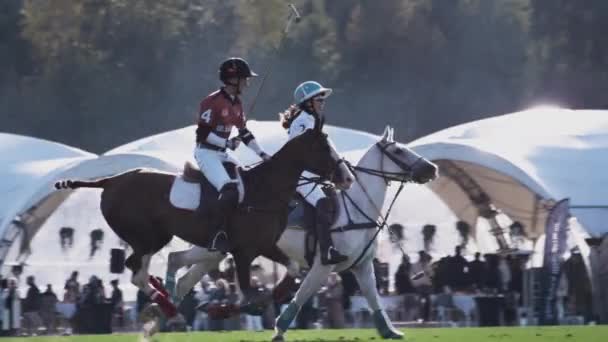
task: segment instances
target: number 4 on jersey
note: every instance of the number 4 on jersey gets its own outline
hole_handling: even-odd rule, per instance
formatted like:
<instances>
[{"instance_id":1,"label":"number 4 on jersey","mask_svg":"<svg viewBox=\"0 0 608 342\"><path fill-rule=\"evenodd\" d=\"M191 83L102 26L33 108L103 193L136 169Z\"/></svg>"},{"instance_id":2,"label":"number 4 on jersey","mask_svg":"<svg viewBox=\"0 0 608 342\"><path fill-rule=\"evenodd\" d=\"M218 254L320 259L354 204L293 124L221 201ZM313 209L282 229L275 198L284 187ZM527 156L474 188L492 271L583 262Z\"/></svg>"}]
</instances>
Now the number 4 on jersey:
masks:
<instances>
[{"instance_id":1,"label":"number 4 on jersey","mask_svg":"<svg viewBox=\"0 0 608 342\"><path fill-rule=\"evenodd\" d=\"M203 112L200 116L201 120L205 121L206 123L210 123L211 121L211 109L206 110L208 111Z\"/></svg>"}]
</instances>

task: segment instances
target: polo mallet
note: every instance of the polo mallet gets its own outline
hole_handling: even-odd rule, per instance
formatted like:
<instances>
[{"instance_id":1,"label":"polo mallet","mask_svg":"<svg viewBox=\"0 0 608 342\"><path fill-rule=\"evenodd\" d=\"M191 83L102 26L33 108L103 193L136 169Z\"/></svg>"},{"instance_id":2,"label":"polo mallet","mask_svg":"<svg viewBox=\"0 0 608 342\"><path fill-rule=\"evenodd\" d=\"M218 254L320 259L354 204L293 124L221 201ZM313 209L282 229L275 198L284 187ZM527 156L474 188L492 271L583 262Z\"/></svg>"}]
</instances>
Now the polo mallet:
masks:
<instances>
[{"instance_id":1,"label":"polo mallet","mask_svg":"<svg viewBox=\"0 0 608 342\"><path fill-rule=\"evenodd\" d=\"M264 73L260 84L248 110L247 115L249 118L252 115L255 105L267 78L271 71L273 63L283 45L283 43L289 31L292 22L298 23L302 19L294 4L288 4L289 14L287 20L286 26L282 33L281 37L277 46L274 52L274 56L269 63Z\"/></svg>"}]
</instances>

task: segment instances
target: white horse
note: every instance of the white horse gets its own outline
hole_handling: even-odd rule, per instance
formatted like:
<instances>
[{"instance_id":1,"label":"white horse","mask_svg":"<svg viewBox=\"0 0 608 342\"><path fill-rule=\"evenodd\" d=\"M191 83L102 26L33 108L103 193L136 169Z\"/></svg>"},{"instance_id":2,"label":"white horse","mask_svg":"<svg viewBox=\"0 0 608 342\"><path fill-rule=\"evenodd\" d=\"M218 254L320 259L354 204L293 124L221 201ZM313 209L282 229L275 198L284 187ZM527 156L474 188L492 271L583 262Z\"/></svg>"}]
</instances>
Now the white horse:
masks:
<instances>
[{"instance_id":1,"label":"white horse","mask_svg":"<svg viewBox=\"0 0 608 342\"><path fill-rule=\"evenodd\" d=\"M277 243L278 248L291 259L287 269L289 275L296 276L300 266L311 267L288 307L276 320L274 341L284 341L283 336L304 303L322 286L331 272L339 272L349 269L354 273L360 288L373 312L374 323L380 335L386 339L403 339L403 333L394 328L380 304L372 262L376 250L377 223L382 216L381 210L383 206L390 181L413 181L420 184L433 180L437 175L437 167L408 148L394 142L392 129L387 127L381 139L369 148L353 170L357 180L343 196L339 195L339 215L331 229L339 228L332 233L333 242L341 252L350 258L339 265L323 265L320 261L320 253L317 251L313 265L308 265L304 243L306 231L299 229L287 228ZM187 251L177 252L169 254L168 279L174 276L177 269L186 265L195 264L179 281L176 288L178 297L183 297L206 272L217 266L222 256L199 247L194 247ZM376 229L360 229L365 226Z\"/></svg>"}]
</instances>

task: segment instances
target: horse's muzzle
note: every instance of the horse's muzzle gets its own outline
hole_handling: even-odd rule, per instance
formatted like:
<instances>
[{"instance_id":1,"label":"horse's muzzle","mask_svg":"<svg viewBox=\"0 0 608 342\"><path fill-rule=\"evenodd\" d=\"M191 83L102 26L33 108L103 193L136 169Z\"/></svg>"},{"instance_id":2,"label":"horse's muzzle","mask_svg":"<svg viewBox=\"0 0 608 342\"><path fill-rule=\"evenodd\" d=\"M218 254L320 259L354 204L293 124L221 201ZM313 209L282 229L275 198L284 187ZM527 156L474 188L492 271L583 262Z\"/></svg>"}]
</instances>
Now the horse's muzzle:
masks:
<instances>
[{"instance_id":1,"label":"horse's muzzle","mask_svg":"<svg viewBox=\"0 0 608 342\"><path fill-rule=\"evenodd\" d=\"M350 189L354 181L353 177L347 176L343 181L337 182L334 183L338 189L342 190L346 190Z\"/></svg>"},{"instance_id":2,"label":"horse's muzzle","mask_svg":"<svg viewBox=\"0 0 608 342\"><path fill-rule=\"evenodd\" d=\"M413 180L417 183L424 184L437 178L438 174L438 169L436 165L431 163L428 163L421 167L416 170L413 176Z\"/></svg>"}]
</instances>

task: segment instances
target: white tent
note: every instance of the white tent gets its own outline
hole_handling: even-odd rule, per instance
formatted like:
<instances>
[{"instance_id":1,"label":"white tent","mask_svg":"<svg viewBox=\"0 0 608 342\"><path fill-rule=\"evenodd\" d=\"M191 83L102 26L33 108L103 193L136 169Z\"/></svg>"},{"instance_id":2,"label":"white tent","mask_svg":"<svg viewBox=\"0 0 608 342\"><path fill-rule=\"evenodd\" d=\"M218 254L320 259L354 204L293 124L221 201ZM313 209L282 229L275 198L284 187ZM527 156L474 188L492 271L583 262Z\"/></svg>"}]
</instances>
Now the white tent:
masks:
<instances>
[{"instance_id":1,"label":"white tent","mask_svg":"<svg viewBox=\"0 0 608 342\"><path fill-rule=\"evenodd\" d=\"M77 165L83 161L95 159L96 155L58 143L6 133L0 133L0 187L3 195L0 199L0 235L3 240L0 246L0 260L3 260L19 230L15 223L27 226L25 233L32 236L50 213L65 199L66 195L58 193L54 196L49 196L48 185L57 175Z\"/></svg>"},{"instance_id":2,"label":"white tent","mask_svg":"<svg viewBox=\"0 0 608 342\"><path fill-rule=\"evenodd\" d=\"M522 222L529 237L537 238L544 232L547 209L553 202L566 198L571 199L571 211L590 236L600 236L608 231L608 198L604 190L608 185L608 157L608 111L584 110L572 110L543 107L473 122L449 128L417 140L409 144L420 154L439 163L441 172L444 176L430 185L459 218L473 224L477 218L477 210L465 188L472 185L481 188L490 198L493 203L513 220Z\"/></svg>"}]
</instances>

